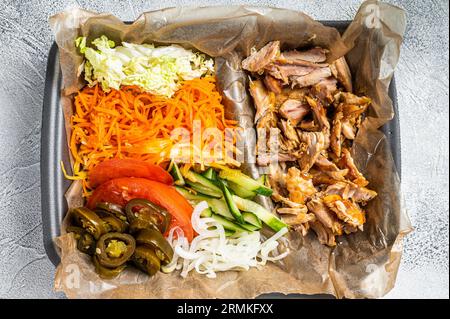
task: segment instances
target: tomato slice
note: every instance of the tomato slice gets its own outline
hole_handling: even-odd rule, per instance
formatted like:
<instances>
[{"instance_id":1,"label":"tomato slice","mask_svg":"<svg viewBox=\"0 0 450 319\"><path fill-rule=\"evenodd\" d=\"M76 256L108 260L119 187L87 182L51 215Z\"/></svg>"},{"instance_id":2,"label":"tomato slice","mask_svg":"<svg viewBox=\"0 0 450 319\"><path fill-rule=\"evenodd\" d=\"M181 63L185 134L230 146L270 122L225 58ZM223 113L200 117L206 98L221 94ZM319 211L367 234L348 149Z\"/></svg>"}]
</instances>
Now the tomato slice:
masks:
<instances>
[{"instance_id":1,"label":"tomato slice","mask_svg":"<svg viewBox=\"0 0 450 319\"><path fill-rule=\"evenodd\" d=\"M191 217L193 209L189 202L171 186L158 182L142 178L117 178L108 181L97 187L88 201L87 207L93 209L98 202L108 202L120 205L125 206L128 201L135 198L143 198L163 207L171 214L172 218L169 230L178 225L183 231L185 236L190 242L195 234L191 224Z\"/></svg>"},{"instance_id":2,"label":"tomato slice","mask_svg":"<svg viewBox=\"0 0 450 319\"><path fill-rule=\"evenodd\" d=\"M161 167L138 159L111 159L102 162L93 168L89 173L89 179L91 187L95 187L109 180L125 177L140 177L170 185L173 183L173 179L171 175Z\"/></svg>"}]
</instances>

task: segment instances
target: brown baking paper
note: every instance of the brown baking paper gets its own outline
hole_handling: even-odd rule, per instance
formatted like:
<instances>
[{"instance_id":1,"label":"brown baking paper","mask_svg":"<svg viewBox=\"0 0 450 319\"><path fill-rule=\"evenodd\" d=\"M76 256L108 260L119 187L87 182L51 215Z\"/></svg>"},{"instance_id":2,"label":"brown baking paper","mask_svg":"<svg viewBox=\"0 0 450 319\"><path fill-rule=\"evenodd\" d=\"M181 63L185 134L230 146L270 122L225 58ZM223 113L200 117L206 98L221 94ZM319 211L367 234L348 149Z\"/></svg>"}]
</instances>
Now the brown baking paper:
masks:
<instances>
[{"instance_id":1,"label":"brown baking paper","mask_svg":"<svg viewBox=\"0 0 450 319\"><path fill-rule=\"evenodd\" d=\"M176 272L168 275L161 273L151 277L131 268L113 280L101 280L96 274L89 258L77 250L72 235L65 234L55 239L61 250L61 262L56 271L55 288L64 292L70 298L252 298L265 293L278 292L286 294L330 294L340 298L380 297L387 293L394 285L401 257L403 238L412 228L401 202L399 178L386 136L377 129L395 116L387 90L399 57L399 51L405 27L405 13L399 8L375 1L368 1L363 4L342 38L335 29L323 26L302 13L282 9L240 6L195 8L173 8L145 13L129 26L112 15L94 13L77 9L55 15L50 20L59 47L63 77L62 105L66 121L66 130L70 132L69 120L72 110L72 95L84 84L77 76L77 69L82 60L74 45L74 39L82 35L92 39L104 34L114 40L138 43L177 44L203 52L215 58L218 83L223 95L228 117L239 120L240 126L246 128L253 127L254 110L246 90L248 77L240 68L241 59L248 55L253 46L259 48L272 40L280 40L283 49L314 45L330 49L329 61L345 54L352 71L356 93L369 95L373 102L352 149L357 164L379 195L367 207L367 222L362 232L340 237L338 245L334 249L321 245L312 232L304 238L294 233L289 234L291 254L280 263L267 265L260 270L254 269L243 272L230 271L218 274L216 280L191 272L185 280ZM82 205L80 185L74 182L66 195L70 207ZM254 175L258 173L255 165L247 164L245 170ZM250 151L255 143L249 142L247 147ZM267 198L264 205L272 205ZM254 141L249 135L245 140ZM248 159L255 155L250 152Z\"/></svg>"}]
</instances>

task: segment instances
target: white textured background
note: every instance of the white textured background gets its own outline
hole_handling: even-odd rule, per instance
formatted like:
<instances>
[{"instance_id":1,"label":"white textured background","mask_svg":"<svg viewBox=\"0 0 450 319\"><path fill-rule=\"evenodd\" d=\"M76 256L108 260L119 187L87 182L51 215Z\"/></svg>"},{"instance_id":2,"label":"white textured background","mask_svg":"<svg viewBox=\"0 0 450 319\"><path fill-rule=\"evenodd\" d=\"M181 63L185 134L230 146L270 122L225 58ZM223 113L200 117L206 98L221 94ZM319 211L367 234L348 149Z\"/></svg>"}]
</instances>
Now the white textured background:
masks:
<instances>
[{"instance_id":1,"label":"white textured background","mask_svg":"<svg viewBox=\"0 0 450 319\"><path fill-rule=\"evenodd\" d=\"M99 0L57 1L53 0L9 1L2 0L0 4L0 298L57 298L63 296L52 291L54 268L46 256L42 242L42 227L40 205L40 139L41 115L47 54L53 40L47 22L49 16L71 6L77 6L100 12L111 12L124 20L133 20L143 11L166 7L192 4L207 5L248 3L301 10L317 19L339 20L352 19L362 1L314 0L246 1L222 0L213 1L169 0L137 1ZM415 229L406 239L404 255L395 288L386 296L392 298L449 298L449 69L449 5L447 0L421 1L388 1L403 7L408 12L408 25L396 75L400 116L402 152L402 185L407 208Z\"/></svg>"}]
</instances>

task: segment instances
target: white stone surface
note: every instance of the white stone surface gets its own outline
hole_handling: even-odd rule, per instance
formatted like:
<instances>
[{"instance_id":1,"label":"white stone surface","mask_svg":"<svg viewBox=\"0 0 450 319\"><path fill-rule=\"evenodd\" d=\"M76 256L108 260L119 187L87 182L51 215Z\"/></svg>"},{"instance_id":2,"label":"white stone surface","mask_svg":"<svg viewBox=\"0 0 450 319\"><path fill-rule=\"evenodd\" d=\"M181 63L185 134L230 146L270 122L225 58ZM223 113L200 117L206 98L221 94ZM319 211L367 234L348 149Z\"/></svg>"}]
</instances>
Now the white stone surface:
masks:
<instances>
[{"instance_id":1,"label":"white stone surface","mask_svg":"<svg viewBox=\"0 0 450 319\"><path fill-rule=\"evenodd\" d=\"M143 11L181 5L254 4L302 10L316 19L342 20L351 19L362 1L356 0L346 1L334 0L236 1L232 0L202 1L81 0L75 1L38 0L18 1L1 1L0 6L0 241L0 298L55 298L64 297L52 291L54 268L47 258L42 243L42 227L40 205L40 133L42 104L47 54L53 39L47 22L49 16L73 5L100 12L111 12L124 20L133 20ZM427 1L399 0L389 1L402 7L408 12L408 26L396 75L400 118L402 150L402 185L408 211L415 229L405 241L405 250L396 286L386 297L391 298L449 298L449 128L449 30L449 1Z\"/></svg>"}]
</instances>

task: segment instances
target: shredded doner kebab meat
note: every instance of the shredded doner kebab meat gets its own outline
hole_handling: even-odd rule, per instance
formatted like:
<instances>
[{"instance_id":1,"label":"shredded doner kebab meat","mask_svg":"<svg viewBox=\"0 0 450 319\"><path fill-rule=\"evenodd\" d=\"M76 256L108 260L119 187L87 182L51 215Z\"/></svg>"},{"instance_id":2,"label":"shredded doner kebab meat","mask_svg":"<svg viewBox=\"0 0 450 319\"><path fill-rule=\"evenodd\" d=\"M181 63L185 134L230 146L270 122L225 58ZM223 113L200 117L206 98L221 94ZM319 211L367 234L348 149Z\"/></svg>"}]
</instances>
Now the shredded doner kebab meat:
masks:
<instances>
[{"instance_id":1,"label":"shredded doner kebab meat","mask_svg":"<svg viewBox=\"0 0 450 319\"><path fill-rule=\"evenodd\" d=\"M369 182L360 171L352 157L350 148L361 123L363 114L371 103L370 98L353 94L351 74L344 56L330 63L326 62L327 50L317 47L301 51L293 50L281 52L279 41L273 41L253 53L242 62L242 68L252 73L250 90L257 113L255 121L258 128L277 128L281 136L278 140L279 164L271 166L269 182L274 190L273 199L278 205L277 211L285 222L293 229L306 235L310 228L316 233L320 242L330 246L336 245L335 236L351 233L363 228L366 218L363 207L378 194L374 191L366 188ZM258 165L268 165L269 161L266 154L261 154L258 158ZM267 150L272 146L268 143Z\"/></svg>"}]
</instances>

